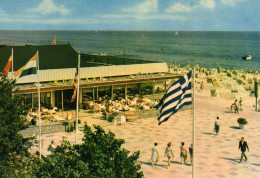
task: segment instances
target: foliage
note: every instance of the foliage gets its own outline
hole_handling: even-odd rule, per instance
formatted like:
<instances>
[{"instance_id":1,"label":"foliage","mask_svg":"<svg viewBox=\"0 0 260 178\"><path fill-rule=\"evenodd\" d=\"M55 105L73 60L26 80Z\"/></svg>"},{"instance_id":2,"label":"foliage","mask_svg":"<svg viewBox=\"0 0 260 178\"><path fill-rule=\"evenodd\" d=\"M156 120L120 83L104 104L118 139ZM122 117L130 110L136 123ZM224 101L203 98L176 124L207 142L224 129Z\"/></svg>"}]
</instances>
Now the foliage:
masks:
<instances>
[{"instance_id":1,"label":"foliage","mask_svg":"<svg viewBox=\"0 0 260 178\"><path fill-rule=\"evenodd\" d=\"M52 153L52 154L46 157L43 156L41 161L40 161L38 165L38 169L34 169L33 175L37 177L61 177L59 178L68 177L89 177L90 173L89 169L88 168L88 164L87 164L81 160L80 156L75 149L75 146L71 145L69 142L64 140L62 144L56 148L53 148L50 144L49 149Z\"/></svg>"},{"instance_id":2,"label":"foliage","mask_svg":"<svg viewBox=\"0 0 260 178\"><path fill-rule=\"evenodd\" d=\"M54 148L50 145L49 150L53 153L47 157L43 157L43 161L39 165L39 169L34 173L38 177L143 177L143 173L139 171L141 167L137 162L140 152L138 151L129 156L129 151L120 147L124 144L124 140L120 139L115 139L115 135L111 132L106 133L100 126L94 126L95 130L93 132L89 126L85 125L83 143L78 145L71 145L68 141L64 141L61 145Z\"/></svg>"},{"instance_id":3,"label":"foliage","mask_svg":"<svg viewBox=\"0 0 260 178\"><path fill-rule=\"evenodd\" d=\"M138 151L129 156L129 151L120 147L124 144L124 140L120 139L116 139L114 133L110 132L106 133L100 126L94 126L94 132L89 126L85 125L83 143L78 145L72 145L67 141L64 140L63 143L55 148L51 146L49 147L50 155L44 156L40 159L35 155L31 156L28 150L31 146L30 142L32 138L24 138L19 133L19 131L27 127L27 124L25 116L27 115L25 106L22 103L23 99L14 88L14 83L9 80L0 80L0 155L0 177L82 177L143 177L143 173L140 171L141 167L137 161L139 157L140 152Z\"/></svg>"},{"instance_id":4,"label":"foliage","mask_svg":"<svg viewBox=\"0 0 260 178\"><path fill-rule=\"evenodd\" d=\"M116 117L112 114L110 114L107 118L108 123L109 122L112 122L115 118Z\"/></svg>"},{"instance_id":5,"label":"foliage","mask_svg":"<svg viewBox=\"0 0 260 178\"><path fill-rule=\"evenodd\" d=\"M28 126L28 122L26 120L25 115L27 115L25 106L22 103L23 99L19 94L13 95L18 91L14 89L14 85L13 81L7 79L7 80L0 79L0 104L1 102L0 109L0 177L4 177L8 175L10 177L9 173L16 174L19 169L23 167L24 162L18 160L25 160L22 158L29 155L28 149L30 145L26 143L28 143L31 138L23 138L23 136L19 134L19 131Z\"/></svg>"},{"instance_id":6,"label":"foliage","mask_svg":"<svg viewBox=\"0 0 260 178\"><path fill-rule=\"evenodd\" d=\"M237 122L240 124L248 124L248 121L244 118L238 118Z\"/></svg>"}]
</instances>

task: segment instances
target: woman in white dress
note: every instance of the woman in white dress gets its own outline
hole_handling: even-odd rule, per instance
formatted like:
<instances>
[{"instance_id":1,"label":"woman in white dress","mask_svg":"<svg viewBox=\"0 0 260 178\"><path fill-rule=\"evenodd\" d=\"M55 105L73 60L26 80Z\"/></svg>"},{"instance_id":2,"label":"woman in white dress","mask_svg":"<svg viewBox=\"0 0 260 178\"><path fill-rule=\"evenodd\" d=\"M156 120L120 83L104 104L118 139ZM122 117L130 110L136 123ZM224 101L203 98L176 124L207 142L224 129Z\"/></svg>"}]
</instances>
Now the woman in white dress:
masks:
<instances>
[{"instance_id":1,"label":"woman in white dress","mask_svg":"<svg viewBox=\"0 0 260 178\"><path fill-rule=\"evenodd\" d=\"M157 147L158 144L156 143L154 143L154 147L152 149L151 162L152 160L152 167L154 165L154 161L156 165L159 160L159 153Z\"/></svg>"},{"instance_id":2,"label":"woman in white dress","mask_svg":"<svg viewBox=\"0 0 260 178\"><path fill-rule=\"evenodd\" d=\"M174 154L173 154L171 146L171 142L170 141L167 145L165 152L165 156L167 156L168 160L167 169L170 165L171 158L172 156L174 159Z\"/></svg>"}]
</instances>

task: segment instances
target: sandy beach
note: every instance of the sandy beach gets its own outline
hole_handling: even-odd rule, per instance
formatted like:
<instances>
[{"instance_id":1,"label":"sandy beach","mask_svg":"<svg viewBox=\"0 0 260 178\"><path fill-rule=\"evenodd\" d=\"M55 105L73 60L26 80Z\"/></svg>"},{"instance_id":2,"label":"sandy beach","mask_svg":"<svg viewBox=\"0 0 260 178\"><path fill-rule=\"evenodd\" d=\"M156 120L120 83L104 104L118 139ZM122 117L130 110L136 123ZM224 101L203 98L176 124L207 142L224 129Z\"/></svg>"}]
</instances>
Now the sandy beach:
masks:
<instances>
[{"instance_id":1,"label":"sandy beach","mask_svg":"<svg viewBox=\"0 0 260 178\"><path fill-rule=\"evenodd\" d=\"M250 92L245 90L241 85L238 85L239 93L231 93L230 89L225 86L225 82L232 86L237 85L236 80L226 76L221 76L219 80L221 85L218 88L219 93L216 97L212 97L210 90L212 87L212 83L207 83L206 77L198 77L196 80L195 105L195 177L203 178L216 177L259 177L260 171L260 155L259 151L260 143L259 139L260 135L259 131L260 125L260 113L255 111L255 96L249 96ZM142 169L144 176L149 178L158 177L173 177L184 178L192 176L192 167L188 158L188 164L181 165L180 154L180 148L181 142L185 142L185 147L187 150L192 142L192 109L187 109L176 113L171 119L159 126L156 117L144 119L141 118L135 122L128 122L124 125L117 125L101 119L101 113L92 114L82 110L79 115L82 122L79 127L82 128L86 121L89 126L94 124L102 126L105 130L114 132L117 138L125 139L124 147L132 153L138 150L141 152L139 160L142 165ZM54 145L60 144L63 137L72 143L75 143L75 133L62 132L58 133L43 135L44 142L42 151L44 155L49 154L47 150L49 144L54 140ZM238 164L241 153L238 149L239 140L243 135L249 146L250 152L246 152L248 160ZM158 164L152 167L150 162L151 152L154 142L158 142L158 147L160 158ZM175 157L171 162L171 166L167 169L167 158L163 155L168 142L172 142L172 147ZM234 102L235 98L239 99L241 96L243 99L243 110L237 114L230 112L230 105ZM220 127L220 134L217 136L213 135L214 121L218 115L222 124ZM244 129L239 129L237 120L240 116L248 119L248 123ZM83 136L82 129L80 129L77 142L80 143ZM203 90L199 91L200 81L204 81L205 86ZM32 153L39 149L35 146L31 148Z\"/></svg>"}]
</instances>

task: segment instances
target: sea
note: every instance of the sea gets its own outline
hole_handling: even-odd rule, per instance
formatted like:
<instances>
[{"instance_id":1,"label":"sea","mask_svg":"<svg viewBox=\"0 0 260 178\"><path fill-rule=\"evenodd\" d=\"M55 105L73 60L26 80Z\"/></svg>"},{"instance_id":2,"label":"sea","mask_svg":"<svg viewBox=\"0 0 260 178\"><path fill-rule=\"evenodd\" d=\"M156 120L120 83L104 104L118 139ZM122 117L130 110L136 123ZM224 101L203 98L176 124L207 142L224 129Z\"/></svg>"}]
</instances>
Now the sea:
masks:
<instances>
[{"instance_id":1,"label":"sea","mask_svg":"<svg viewBox=\"0 0 260 178\"><path fill-rule=\"evenodd\" d=\"M233 69L247 69L260 70L260 32L234 31L149 31L100 31L96 30L90 31L50 31L13 30L9 31L0 31L0 44L4 44L23 45L27 44L40 45L45 45L50 44L56 35L57 44L65 44L70 43L77 52L91 54L102 54L113 55L122 57L163 61L172 64L180 64L181 66L198 64L203 67L212 68L216 68L219 64L222 68ZM246 55L252 55L252 60L250 61L242 60L242 56Z\"/></svg>"}]
</instances>

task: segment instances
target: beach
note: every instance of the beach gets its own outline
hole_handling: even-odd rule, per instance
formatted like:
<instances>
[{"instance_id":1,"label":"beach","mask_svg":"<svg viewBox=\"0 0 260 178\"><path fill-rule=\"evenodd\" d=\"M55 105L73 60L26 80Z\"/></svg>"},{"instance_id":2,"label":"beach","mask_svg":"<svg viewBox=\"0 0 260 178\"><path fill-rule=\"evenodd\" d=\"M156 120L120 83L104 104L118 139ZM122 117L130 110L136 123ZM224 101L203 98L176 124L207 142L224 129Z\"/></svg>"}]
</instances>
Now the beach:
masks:
<instances>
[{"instance_id":1,"label":"beach","mask_svg":"<svg viewBox=\"0 0 260 178\"><path fill-rule=\"evenodd\" d=\"M238 80L234 79L240 75L235 73L231 78L225 72L221 73L212 73L208 75L203 72L197 74L195 89L195 143L194 147L195 161L195 177L258 177L260 172L260 154L258 150L260 146L259 135L260 137L259 129L260 123L259 119L260 113L255 111L255 97L250 95L251 90L246 90L246 84L238 84ZM134 122L128 122L123 125L112 123L102 119L101 113L89 113L84 110L80 111L79 116L81 123L77 143L82 142L84 122L91 126L94 124L99 125L107 131L111 131L115 133L116 137L125 140L123 147L130 151L130 154L140 149L140 156L139 161L142 165L141 171L143 171L145 177L192 177L192 167L188 156L187 164L181 165L180 154L180 148L181 142L185 142L184 146L187 150L192 142L192 109L180 110L175 114L166 122L159 125L156 116L144 119L140 118ZM60 144L63 138L70 141L73 145L75 142L75 132L61 132L59 133L47 134L42 136L43 142L42 153L45 155L50 154L47 149L49 144L54 140L54 146ZM249 146L250 152L245 152L249 160L238 163L242 152L238 150L239 141L243 135ZM163 156L168 142L172 142L172 147L175 157L171 162L171 166L167 169L167 158ZM155 142L157 142L160 158L157 165L151 166L151 150ZM238 99L243 98L243 110L238 113L230 113L230 105L237 99ZM214 123L217 116L219 116L221 124L220 129L220 134L217 136L213 133ZM239 129L237 121L240 117L246 118L248 122L244 129ZM208 79L213 76L216 77L218 86ZM37 151L39 147L35 146L31 148L31 152ZM252 78L258 79L258 74L252 74ZM200 89L200 85L203 80L204 86L203 90ZM231 90L235 85L237 89L237 93ZM215 93L211 92L214 87Z\"/></svg>"}]
</instances>

